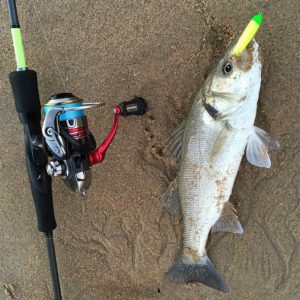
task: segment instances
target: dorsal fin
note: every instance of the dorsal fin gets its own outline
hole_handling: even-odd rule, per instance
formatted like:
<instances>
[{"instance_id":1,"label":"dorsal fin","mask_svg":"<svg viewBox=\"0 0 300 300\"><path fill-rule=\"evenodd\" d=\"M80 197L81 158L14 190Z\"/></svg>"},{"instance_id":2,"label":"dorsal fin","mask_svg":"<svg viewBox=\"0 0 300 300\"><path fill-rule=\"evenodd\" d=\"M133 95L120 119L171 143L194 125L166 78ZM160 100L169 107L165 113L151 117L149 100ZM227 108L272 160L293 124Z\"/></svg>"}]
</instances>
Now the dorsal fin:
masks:
<instances>
[{"instance_id":1,"label":"dorsal fin","mask_svg":"<svg viewBox=\"0 0 300 300\"><path fill-rule=\"evenodd\" d=\"M171 182L169 186L165 192L161 197L160 199L163 205L171 215L172 215L179 218L181 217L181 211L179 198L178 191L178 183L176 178L175 180Z\"/></svg>"},{"instance_id":2,"label":"dorsal fin","mask_svg":"<svg viewBox=\"0 0 300 300\"><path fill-rule=\"evenodd\" d=\"M175 130L170 137L168 142L164 150L164 153L170 154L174 156L178 162L179 158L180 159L182 147L183 139L184 135L185 127L186 122L184 121L178 125Z\"/></svg>"}]
</instances>

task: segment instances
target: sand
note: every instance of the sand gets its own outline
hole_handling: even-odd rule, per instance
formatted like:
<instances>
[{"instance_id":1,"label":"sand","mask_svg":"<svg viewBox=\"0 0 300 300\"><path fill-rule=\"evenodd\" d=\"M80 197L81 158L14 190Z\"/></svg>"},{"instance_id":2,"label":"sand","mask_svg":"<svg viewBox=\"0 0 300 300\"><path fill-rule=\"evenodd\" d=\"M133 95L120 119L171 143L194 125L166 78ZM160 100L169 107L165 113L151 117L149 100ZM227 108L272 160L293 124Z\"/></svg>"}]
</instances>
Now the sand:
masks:
<instances>
[{"instance_id":1,"label":"sand","mask_svg":"<svg viewBox=\"0 0 300 300\"><path fill-rule=\"evenodd\" d=\"M230 294L224 295L200 284L184 285L164 284L163 276L175 259L181 244L181 223L164 210L158 199L174 176L174 169L160 156L164 142L179 122L187 115L192 101L209 71L224 49L229 37L240 32L259 6L258 1L210 1L206 0L166 1L117 1L56 1L18 1L28 65L38 72L40 94L43 102L54 93L69 91L89 101L105 101L107 106L88 112L90 128L100 144L113 121L112 106L137 94L149 101L149 111L146 116L121 119L119 131L102 164L93 167L93 182L86 198L72 194L58 178L53 183L55 209L58 226L55 232L56 251L64 299L80 300L117 299L300 299L299 158L300 5L299 0L271 1L265 16L265 21L257 37L264 55L263 77L256 124L270 133L280 142L280 149L272 154L272 170L254 168L244 158L240 168L231 199L237 208L238 215L245 232L243 236L221 233L211 235L207 250L218 271L223 275L231 289ZM43 236L37 230L33 203L28 185L23 152L23 138L22 129L15 111L8 75L15 65L5 3L1 0L0 5L0 70L1 150L0 167L1 196L0 207L0 299L52 299L52 290Z\"/></svg>"}]
</instances>

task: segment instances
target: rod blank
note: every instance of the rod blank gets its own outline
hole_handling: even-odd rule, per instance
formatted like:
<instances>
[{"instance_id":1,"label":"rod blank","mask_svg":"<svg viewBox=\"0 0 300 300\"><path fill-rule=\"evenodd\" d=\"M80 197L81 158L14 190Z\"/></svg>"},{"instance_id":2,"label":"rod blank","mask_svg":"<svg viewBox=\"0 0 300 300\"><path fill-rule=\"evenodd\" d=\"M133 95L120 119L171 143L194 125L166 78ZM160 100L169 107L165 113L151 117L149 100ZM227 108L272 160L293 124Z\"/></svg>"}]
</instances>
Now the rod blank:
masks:
<instances>
[{"instance_id":1,"label":"rod blank","mask_svg":"<svg viewBox=\"0 0 300 300\"><path fill-rule=\"evenodd\" d=\"M10 23L12 28L19 28L20 26L19 22L18 17L17 11L16 4L15 0L7 0L7 2L9 17Z\"/></svg>"},{"instance_id":2,"label":"rod blank","mask_svg":"<svg viewBox=\"0 0 300 300\"><path fill-rule=\"evenodd\" d=\"M52 231L51 232L45 233L46 242L48 255L49 262L51 275L53 288L54 294L54 299L57 300L61 300L62 298L60 286L58 271L57 266L53 237Z\"/></svg>"}]
</instances>

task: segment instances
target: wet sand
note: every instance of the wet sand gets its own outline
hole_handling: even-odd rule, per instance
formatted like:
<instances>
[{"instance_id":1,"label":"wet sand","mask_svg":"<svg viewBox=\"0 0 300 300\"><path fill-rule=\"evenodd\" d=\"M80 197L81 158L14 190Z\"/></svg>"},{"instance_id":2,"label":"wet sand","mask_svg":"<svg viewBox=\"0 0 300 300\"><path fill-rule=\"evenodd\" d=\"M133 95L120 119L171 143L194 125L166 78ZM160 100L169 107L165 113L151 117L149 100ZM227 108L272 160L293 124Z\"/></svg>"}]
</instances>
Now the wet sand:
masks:
<instances>
[{"instance_id":1,"label":"wet sand","mask_svg":"<svg viewBox=\"0 0 300 300\"><path fill-rule=\"evenodd\" d=\"M55 232L56 250L63 294L65 300L133 299L298 299L300 295L299 159L300 35L300 2L296 0L283 1L273 0L267 10L264 23L257 37L264 56L262 83L256 125L271 133L280 143L280 149L272 154L272 170L254 168L244 158L240 168L231 199L237 208L238 215L245 232L243 236L220 233L211 235L208 252L217 269L224 277L231 289L230 294L224 295L200 284L182 285L164 284L163 276L175 259L181 245L181 223L164 210L159 200L175 171L161 155L164 142L179 122L187 115L193 98L200 88L206 76L224 49L229 38L241 31L259 6L258 1L166 1L69 1L18 1L28 64L38 72L40 93L43 103L53 93L69 91L89 101L105 101L107 106L88 112L90 128L100 144L110 128L113 119L112 106L137 94L149 100L149 111L145 116L121 119L119 131L102 164L93 168L93 183L85 199L72 194L58 178L53 183L55 209L58 226ZM5 1L0 1L0 8L0 70L1 150L0 167L1 196L0 207L0 299L51 299L52 291L43 236L37 231L33 202L28 185L24 158L22 129L16 114L7 75L15 66Z\"/></svg>"}]
</instances>

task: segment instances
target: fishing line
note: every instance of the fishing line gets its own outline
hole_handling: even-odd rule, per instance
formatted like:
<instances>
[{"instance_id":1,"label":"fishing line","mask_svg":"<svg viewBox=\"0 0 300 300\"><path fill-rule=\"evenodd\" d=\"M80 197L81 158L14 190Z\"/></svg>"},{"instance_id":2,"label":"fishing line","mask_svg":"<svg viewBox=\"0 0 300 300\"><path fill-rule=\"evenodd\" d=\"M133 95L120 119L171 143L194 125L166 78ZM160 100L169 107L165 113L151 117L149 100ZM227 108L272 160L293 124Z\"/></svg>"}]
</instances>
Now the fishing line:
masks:
<instances>
[{"instance_id":1,"label":"fishing line","mask_svg":"<svg viewBox=\"0 0 300 300\"><path fill-rule=\"evenodd\" d=\"M263 13L263 11L269 4L269 0L264 0L263 2L262 0L261 8L260 6L259 13Z\"/></svg>"},{"instance_id":2,"label":"fishing line","mask_svg":"<svg viewBox=\"0 0 300 300\"><path fill-rule=\"evenodd\" d=\"M43 37L45 41L45 43L54 63L56 70L57 68L58 75L60 82L58 80L58 83L61 83L65 90L66 89L67 89L65 82L63 79L63 77L61 71L53 53L51 50L49 39L48 40L47 34L40 17L37 9L36 6L32 0L29 1L33 8L39 24L40 24L41 29Z\"/></svg>"}]
</instances>

